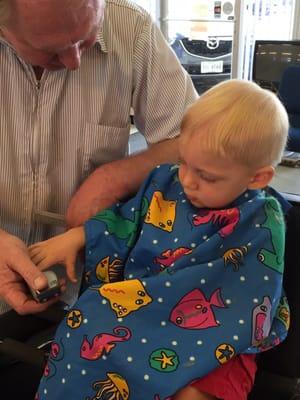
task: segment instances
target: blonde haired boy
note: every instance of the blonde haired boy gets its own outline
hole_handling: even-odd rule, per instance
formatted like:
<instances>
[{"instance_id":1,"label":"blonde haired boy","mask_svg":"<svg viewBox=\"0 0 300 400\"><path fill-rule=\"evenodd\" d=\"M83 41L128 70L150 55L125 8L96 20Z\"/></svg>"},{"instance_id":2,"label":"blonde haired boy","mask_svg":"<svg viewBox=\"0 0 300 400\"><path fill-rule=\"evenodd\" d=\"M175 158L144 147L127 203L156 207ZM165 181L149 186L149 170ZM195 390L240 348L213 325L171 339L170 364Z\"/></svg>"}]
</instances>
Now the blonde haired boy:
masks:
<instances>
[{"instance_id":1,"label":"blonde haired boy","mask_svg":"<svg viewBox=\"0 0 300 400\"><path fill-rule=\"evenodd\" d=\"M284 243L284 220L279 202L262 190L271 180L287 141L288 121L284 108L274 95L250 82L231 80L215 86L203 95L189 108L184 117L179 142L180 166L168 165L157 166L134 198L96 215L82 227L72 229L62 235L31 246L29 250L33 262L44 269L58 262L66 265L68 277L74 281L74 263L79 249L85 248L88 283L80 298L59 328L56 337L56 344L60 344L64 361L60 363L60 352L54 352L50 359L39 389L39 399L83 397L98 398L105 397L136 400L144 398L158 400L173 396L177 400L198 400L205 399L246 400L255 376L255 354L277 345L285 338L288 327L287 319L281 319L279 311L283 306L288 314L288 306L282 290ZM72 320L76 315L86 322L75 329ZM74 371L66 377L66 364Z\"/></svg>"}]
</instances>

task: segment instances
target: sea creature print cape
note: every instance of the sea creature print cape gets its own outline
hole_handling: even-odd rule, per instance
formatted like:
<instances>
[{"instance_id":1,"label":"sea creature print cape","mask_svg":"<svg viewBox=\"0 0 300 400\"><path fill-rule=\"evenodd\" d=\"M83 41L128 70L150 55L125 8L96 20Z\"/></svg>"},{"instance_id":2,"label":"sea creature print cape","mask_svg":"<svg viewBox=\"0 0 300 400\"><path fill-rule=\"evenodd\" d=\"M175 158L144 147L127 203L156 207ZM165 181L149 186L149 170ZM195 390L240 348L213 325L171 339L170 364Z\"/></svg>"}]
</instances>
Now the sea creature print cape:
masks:
<instances>
[{"instance_id":1,"label":"sea creature print cape","mask_svg":"<svg viewBox=\"0 0 300 400\"><path fill-rule=\"evenodd\" d=\"M197 209L189 203L178 180L178 168L173 165L161 165L154 170L135 197L125 203L100 212L86 223L86 262L85 289L58 329L36 398L40 400L76 399L91 400L165 400L191 381L203 376L240 353L257 353L275 346L285 338L289 324L289 309L282 288L285 228L280 206L276 199L259 191L247 191L226 209Z\"/></svg>"}]
</instances>

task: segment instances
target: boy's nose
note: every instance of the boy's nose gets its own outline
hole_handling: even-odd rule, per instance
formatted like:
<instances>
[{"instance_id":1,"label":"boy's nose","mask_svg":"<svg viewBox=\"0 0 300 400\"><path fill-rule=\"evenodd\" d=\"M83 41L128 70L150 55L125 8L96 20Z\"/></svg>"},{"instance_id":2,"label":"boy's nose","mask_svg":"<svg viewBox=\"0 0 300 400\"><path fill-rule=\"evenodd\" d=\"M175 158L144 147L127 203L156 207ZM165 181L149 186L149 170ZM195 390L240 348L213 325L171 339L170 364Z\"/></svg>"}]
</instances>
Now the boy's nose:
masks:
<instances>
[{"instance_id":1,"label":"boy's nose","mask_svg":"<svg viewBox=\"0 0 300 400\"><path fill-rule=\"evenodd\" d=\"M194 175L193 172L188 169L187 168L183 175L182 179L182 183L183 187L190 190L194 190L197 189L198 185Z\"/></svg>"}]
</instances>

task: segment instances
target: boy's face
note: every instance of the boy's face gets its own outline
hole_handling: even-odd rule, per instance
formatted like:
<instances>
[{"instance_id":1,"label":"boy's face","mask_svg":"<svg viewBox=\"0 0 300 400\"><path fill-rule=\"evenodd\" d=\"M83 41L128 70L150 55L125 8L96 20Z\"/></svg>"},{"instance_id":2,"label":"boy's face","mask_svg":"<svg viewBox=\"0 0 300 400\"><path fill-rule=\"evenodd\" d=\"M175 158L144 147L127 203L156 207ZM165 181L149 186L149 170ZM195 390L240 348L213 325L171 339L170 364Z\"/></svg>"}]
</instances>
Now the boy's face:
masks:
<instances>
[{"instance_id":1,"label":"boy's face","mask_svg":"<svg viewBox=\"0 0 300 400\"><path fill-rule=\"evenodd\" d=\"M197 135L182 135L179 140L179 151L181 163L179 170L179 180L187 197L194 206L200 208L221 208L228 205L246 190L256 172L247 167L227 158L216 157L207 151L201 149L201 138Z\"/></svg>"}]
</instances>

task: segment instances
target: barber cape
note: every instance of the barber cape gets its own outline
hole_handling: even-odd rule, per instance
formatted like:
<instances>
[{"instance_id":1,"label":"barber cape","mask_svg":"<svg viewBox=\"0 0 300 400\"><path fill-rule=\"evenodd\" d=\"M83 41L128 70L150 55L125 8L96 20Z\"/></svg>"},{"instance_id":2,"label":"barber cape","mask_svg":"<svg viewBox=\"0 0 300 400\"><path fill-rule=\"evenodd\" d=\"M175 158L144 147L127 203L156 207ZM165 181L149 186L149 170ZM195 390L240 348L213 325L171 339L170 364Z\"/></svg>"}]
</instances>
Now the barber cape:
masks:
<instances>
[{"instance_id":1,"label":"barber cape","mask_svg":"<svg viewBox=\"0 0 300 400\"><path fill-rule=\"evenodd\" d=\"M226 209L197 209L188 201L178 180L178 166L162 164L153 171L136 196L124 204L119 204L98 214L86 223L86 287L78 300L59 327L36 399L135 400L161 400L169 398L180 388L208 373L240 353L257 353L276 346L286 337L289 321L289 310L282 288L285 230L283 214L276 199L259 191L247 191Z\"/></svg>"}]
</instances>

